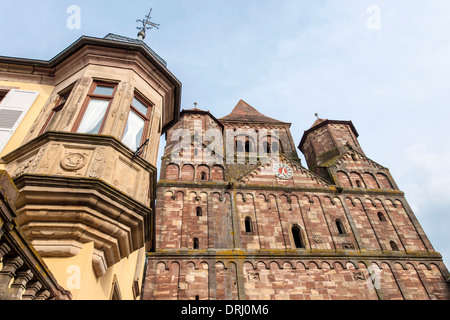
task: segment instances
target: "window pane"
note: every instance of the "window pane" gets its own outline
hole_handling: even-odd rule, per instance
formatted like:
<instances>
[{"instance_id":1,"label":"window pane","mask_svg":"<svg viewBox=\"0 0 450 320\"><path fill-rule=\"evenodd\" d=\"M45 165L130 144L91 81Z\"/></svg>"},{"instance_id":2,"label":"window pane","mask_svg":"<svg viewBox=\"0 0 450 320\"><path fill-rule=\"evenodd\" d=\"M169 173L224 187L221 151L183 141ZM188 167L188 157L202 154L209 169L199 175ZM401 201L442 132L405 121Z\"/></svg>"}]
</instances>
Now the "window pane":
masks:
<instances>
[{"instance_id":1,"label":"window pane","mask_svg":"<svg viewBox=\"0 0 450 320\"><path fill-rule=\"evenodd\" d=\"M108 107L109 101L92 99L89 104L78 130L79 133L98 134L104 118L106 111Z\"/></svg>"},{"instance_id":2,"label":"window pane","mask_svg":"<svg viewBox=\"0 0 450 320\"><path fill-rule=\"evenodd\" d=\"M135 97L133 100L132 106L135 108L144 115L147 115L147 110L148 110L147 106L146 106L137 99Z\"/></svg>"},{"instance_id":3,"label":"window pane","mask_svg":"<svg viewBox=\"0 0 450 320\"><path fill-rule=\"evenodd\" d=\"M114 89L114 87L102 86L97 86L95 91L94 94L99 95L112 96Z\"/></svg>"},{"instance_id":4,"label":"window pane","mask_svg":"<svg viewBox=\"0 0 450 320\"><path fill-rule=\"evenodd\" d=\"M142 138L145 122L142 118L132 111L130 112L125 130L123 137L122 142L126 145L132 150L137 150L141 145Z\"/></svg>"}]
</instances>

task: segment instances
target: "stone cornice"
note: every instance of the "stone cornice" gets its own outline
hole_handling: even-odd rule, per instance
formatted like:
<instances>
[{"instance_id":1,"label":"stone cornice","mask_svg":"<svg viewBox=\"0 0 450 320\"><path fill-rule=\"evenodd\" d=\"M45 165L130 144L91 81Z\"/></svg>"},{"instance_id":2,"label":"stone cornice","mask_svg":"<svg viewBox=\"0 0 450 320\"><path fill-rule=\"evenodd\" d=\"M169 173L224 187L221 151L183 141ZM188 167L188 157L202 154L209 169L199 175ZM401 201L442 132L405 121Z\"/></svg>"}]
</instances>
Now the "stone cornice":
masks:
<instances>
[{"instance_id":1,"label":"stone cornice","mask_svg":"<svg viewBox=\"0 0 450 320\"><path fill-rule=\"evenodd\" d=\"M239 190L255 190L262 191L285 192L289 193L294 192L328 193L329 194L347 196L353 195L360 196L368 195L389 196L393 196L404 197L404 192L395 190L377 189L338 188L333 187L327 188L323 188L299 186L280 186L274 185L238 184L234 182L201 182L201 183L182 181L159 181L157 185L158 187L167 188L199 188L206 189Z\"/></svg>"},{"instance_id":2,"label":"stone cornice","mask_svg":"<svg viewBox=\"0 0 450 320\"><path fill-rule=\"evenodd\" d=\"M212 249L208 250L159 250L155 252L148 252L146 256L151 258L178 259L188 259L192 260L199 259L228 259L233 260L252 259L250 260L265 259L298 260L320 259L362 261L372 260L407 261L413 260L416 261L443 261L441 253L435 252L414 252L374 251L360 251L354 250L350 251L336 250L309 250L305 249L295 250L246 250L240 249L232 250L221 250Z\"/></svg>"}]
</instances>

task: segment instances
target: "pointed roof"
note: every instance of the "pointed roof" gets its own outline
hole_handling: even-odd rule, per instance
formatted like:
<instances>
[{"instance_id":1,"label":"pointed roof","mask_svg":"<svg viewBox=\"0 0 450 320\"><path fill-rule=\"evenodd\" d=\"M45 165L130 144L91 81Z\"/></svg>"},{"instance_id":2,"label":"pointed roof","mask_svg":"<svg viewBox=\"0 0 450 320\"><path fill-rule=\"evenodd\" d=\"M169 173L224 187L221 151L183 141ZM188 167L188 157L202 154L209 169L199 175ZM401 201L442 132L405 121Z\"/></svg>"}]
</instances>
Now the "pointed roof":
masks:
<instances>
[{"instance_id":1,"label":"pointed roof","mask_svg":"<svg viewBox=\"0 0 450 320\"><path fill-rule=\"evenodd\" d=\"M283 124L291 124L289 123L283 122L266 116L261 113L247 103L241 99L233 110L232 113L227 116L218 120L225 122L247 122L260 123Z\"/></svg>"},{"instance_id":2,"label":"pointed roof","mask_svg":"<svg viewBox=\"0 0 450 320\"><path fill-rule=\"evenodd\" d=\"M312 126L311 128L313 128L318 125L325 121L326 121L328 120L318 118Z\"/></svg>"},{"instance_id":3,"label":"pointed roof","mask_svg":"<svg viewBox=\"0 0 450 320\"><path fill-rule=\"evenodd\" d=\"M180 117L181 117L186 114L195 114L206 115L210 117L212 119L223 129L223 127L224 127L222 123L208 111L207 111L197 108L197 105L194 106L196 107L189 109L183 109L180 113Z\"/></svg>"}]
</instances>

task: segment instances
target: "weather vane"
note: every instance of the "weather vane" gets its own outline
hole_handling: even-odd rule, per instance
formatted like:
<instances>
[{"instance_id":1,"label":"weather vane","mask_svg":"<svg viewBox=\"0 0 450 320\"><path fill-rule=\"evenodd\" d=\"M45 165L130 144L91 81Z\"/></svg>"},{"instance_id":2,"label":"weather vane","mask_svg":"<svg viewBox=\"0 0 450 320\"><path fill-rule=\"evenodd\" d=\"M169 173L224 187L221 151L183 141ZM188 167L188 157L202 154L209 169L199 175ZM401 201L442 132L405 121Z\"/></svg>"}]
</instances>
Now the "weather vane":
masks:
<instances>
[{"instance_id":1,"label":"weather vane","mask_svg":"<svg viewBox=\"0 0 450 320\"><path fill-rule=\"evenodd\" d=\"M141 23L142 23L142 27L137 27L138 31L139 29L140 31L138 34L138 39L140 40L144 40L146 36L146 30L153 29L151 28L155 28L159 29L160 24L157 24L150 21L151 20L151 16L152 10L151 8L149 14L145 16L145 19L139 19L135 21Z\"/></svg>"}]
</instances>

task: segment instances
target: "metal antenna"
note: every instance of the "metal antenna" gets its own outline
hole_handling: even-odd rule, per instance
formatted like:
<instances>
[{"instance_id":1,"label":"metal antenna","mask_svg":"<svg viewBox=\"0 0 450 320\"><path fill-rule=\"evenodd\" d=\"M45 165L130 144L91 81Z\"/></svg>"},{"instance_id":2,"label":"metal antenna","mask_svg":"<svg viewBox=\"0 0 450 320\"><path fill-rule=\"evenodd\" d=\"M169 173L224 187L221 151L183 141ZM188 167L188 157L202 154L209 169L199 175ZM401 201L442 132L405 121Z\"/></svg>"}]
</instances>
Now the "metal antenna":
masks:
<instances>
[{"instance_id":1,"label":"metal antenna","mask_svg":"<svg viewBox=\"0 0 450 320\"><path fill-rule=\"evenodd\" d=\"M149 14L145 16L145 19L140 19L136 20L136 22L142 23L142 27L137 27L138 31L139 29L140 31L138 34L138 39L140 40L144 40L146 36L146 30L153 29L151 28L155 28L159 29L160 24L157 24L150 21L151 19L152 8L151 7Z\"/></svg>"}]
</instances>

